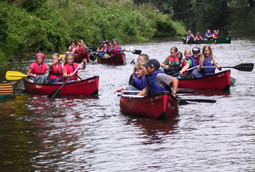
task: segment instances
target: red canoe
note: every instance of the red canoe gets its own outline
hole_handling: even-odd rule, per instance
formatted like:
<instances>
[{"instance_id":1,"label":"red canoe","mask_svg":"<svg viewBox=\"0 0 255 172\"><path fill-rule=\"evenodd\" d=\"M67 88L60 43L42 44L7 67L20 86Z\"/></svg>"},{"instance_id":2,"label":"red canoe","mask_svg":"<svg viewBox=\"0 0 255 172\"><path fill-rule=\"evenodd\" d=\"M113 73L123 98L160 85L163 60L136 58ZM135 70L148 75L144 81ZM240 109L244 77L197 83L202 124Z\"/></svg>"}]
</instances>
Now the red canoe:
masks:
<instances>
[{"instance_id":1,"label":"red canoe","mask_svg":"<svg viewBox=\"0 0 255 172\"><path fill-rule=\"evenodd\" d=\"M73 83L68 83L63 86L59 93L59 95L73 95L78 96L82 95L85 96L96 95L98 94L99 80L99 76L95 76L90 78ZM29 92L33 94L46 95L48 95L54 91L60 88L62 84L38 84L29 82L27 78L24 78L24 81L25 89Z\"/></svg>"},{"instance_id":2,"label":"red canoe","mask_svg":"<svg viewBox=\"0 0 255 172\"><path fill-rule=\"evenodd\" d=\"M182 88L201 89L211 89L220 90L224 90L228 91L230 88L230 70L225 70L227 71L224 71L217 73L214 75L201 78L191 79L180 79L179 81L178 88Z\"/></svg>"},{"instance_id":3,"label":"red canoe","mask_svg":"<svg viewBox=\"0 0 255 172\"><path fill-rule=\"evenodd\" d=\"M89 58L90 54L89 52L87 52L77 55L74 56L74 62L81 63L83 60L84 59L86 58L89 62Z\"/></svg>"},{"instance_id":4,"label":"red canoe","mask_svg":"<svg viewBox=\"0 0 255 172\"><path fill-rule=\"evenodd\" d=\"M113 57L100 59L101 58L97 58L98 63L107 64L119 65L123 65L126 64L126 55L124 53L120 53L122 54L119 54Z\"/></svg>"},{"instance_id":5,"label":"red canoe","mask_svg":"<svg viewBox=\"0 0 255 172\"><path fill-rule=\"evenodd\" d=\"M123 114L132 115L140 117L143 117L155 119L170 119L178 115L178 107L179 107L177 99L176 99L168 92L163 92L161 93L144 97L145 96L129 95L121 95L120 102L120 109Z\"/></svg>"}]
</instances>

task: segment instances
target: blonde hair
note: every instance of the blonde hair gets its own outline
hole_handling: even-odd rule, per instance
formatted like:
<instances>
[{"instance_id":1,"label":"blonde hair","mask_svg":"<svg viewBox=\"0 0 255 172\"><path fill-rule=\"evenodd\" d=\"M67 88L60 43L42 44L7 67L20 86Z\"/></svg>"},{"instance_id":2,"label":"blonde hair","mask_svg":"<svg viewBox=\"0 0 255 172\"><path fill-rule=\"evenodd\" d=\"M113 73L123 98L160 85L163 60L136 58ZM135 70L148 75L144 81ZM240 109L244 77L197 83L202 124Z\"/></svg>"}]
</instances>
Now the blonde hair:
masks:
<instances>
[{"instance_id":1,"label":"blonde hair","mask_svg":"<svg viewBox=\"0 0 255 172\"><path fill-rule=\"evenodd\" d=\"M188 48L186 48L184 52L184 55L189 52L191 55L191 50Z\"/></svg>"},{"instance_id":2,"label":"blonde hair","mask_svg":"<svg viewBox=\"0 0 255 172\"><path fill-rule=\"evenodd\" d=\"M134 67L134 71L132 72L135 72L141 69L142 69L142 64L137 63Z\"/></svg>"},{"instance_id":3,"label":"blonde hair","mask_svg":"<svg viewBox=\"0 0 255 172\"><path fill-rule=\"evenodd\" d=\"M200 57L199 65L202 66L203 64L204 59L205 61L205 54L204 53L205 49L209 49L210 51L211 56L213 61L213 65L216 66L216 58L213 53L211 47L208 45L204 45L202 52L201 59Z\"/></svg>"},{"instance_id":4,"label":"blonde hair","mask_svg":"<svg viewBox=\"0 0 255 172\"><path fill-rule=\"evenodd\" d=\"M60 55L58 53L54 53L53 55L52 53L52 57L56 56L58 58Z\"/></svg>"},{"instance_id":5,"label":"blonde hair","mask_svg":"<svg viewBox=\"0 0 255 172\"><path fill-rule=\"evenodd\" d=\"M139 56L143 57L144 61L143 59L143 63L147 63L148 59L149 61L149 56L146 54L140 54Z\"/></svg>"},{"instance_id":6,"label":"blonde hair","mask_svg":"<svg viewBox=\"0 0 255 172\"><path fill-rule=\"evenodd\" d=\"M68 57L72 57L74 59L73 55L71 53L67 53L65 59L66 62L68 58Z\"/></svg>"}]
</instances>

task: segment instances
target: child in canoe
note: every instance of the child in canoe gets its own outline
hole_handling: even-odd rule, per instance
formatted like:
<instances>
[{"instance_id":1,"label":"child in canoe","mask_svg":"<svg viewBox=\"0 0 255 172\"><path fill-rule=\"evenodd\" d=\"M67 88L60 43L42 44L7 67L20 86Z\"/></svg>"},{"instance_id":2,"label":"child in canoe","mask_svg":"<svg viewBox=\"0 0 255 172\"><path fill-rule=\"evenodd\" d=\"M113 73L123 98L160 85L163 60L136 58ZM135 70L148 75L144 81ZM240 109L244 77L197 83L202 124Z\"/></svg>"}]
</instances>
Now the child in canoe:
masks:
<instances>
[{"instance_id":1,"label":"child in canoe","mask_svg":"<svg viewBox=\"0 0 255 172\"><path fill-rule=\"evenodd\" d=\"M194 41L198 41L202 40L202 35L201 37L200 32L197 32L196 37L195 36Z\"/></svg>"},{"instance_id":2,"label":"child in canoe","mask_svg":"<svg viewBox=\"0 0 255 172\"><path fill-rule=\"evenodd\" d=\"M215 73L215 69L221 70L221 66L217 63L216 57L214 55L210 46L211 45L204 45L202 52L202 54L199 62L198 71L202 74L203 78L205 76L214 75ZM207 67L209 68L206 68Z\"/></svg>"},{"instance_id":3,"label":"child in canoe","mask_svg":"<svg viewBox=\"0 0 255 172\"><path fill-rule=\"evenodd\" d=\"M165 68L164 72L165 71L168 75L173 75L177 73L177 75L180 70L181 61L182 57L182 53L179 51L178 51L177 47L172 47L170 50L170 54L161 65L161 67Z\"/></svg>"},{"instance_id":4,"label":"child in canoe","mask_svg":"<svg viewBox=\"0 0 255 172\"><path fill-rule=\"evenodd\" d=\"M47 84L48 80L47 80L49 72L49 68L47 64L44 61L46 57L46 55L42 53L37 53L36 56L36 61L31 64L28 69L27 74L31 79L34 83L43 84Z\"/></svg>"},{"instance_id":5,"label":"child in canoe","mask_svg":"<svg viewBox=\"0 0 255 172\"><path fill-rule=\"evenodd\" d=\"M219 28L218 30L214 30L213 35L213 39L216 40L219 32Z\"/></svg>"},{"instance_id":6,"label":"child in canoe","mask_svg":"<svg viewBox=\"0 0 255 172\"><path fill-rule=\"evenodd\" d=\"M198 78L202 77L201 75L196 69L199 64L200 56L200 48L198 47L194 47L192 50L193 55L191 56L190 57L185 66L180 70L179 74L181 78ZM186 75L182 75L188 70L189 70Z\"/></svg>"},{"instance_id":7,"label":"child in canoe","mask_svg":"<svg viewBox=\"0 0 255 172\"><path fill-rule=\"evenodd\" d=\"M124 90L131 90L136 91L144 89L146 86L146 82L144 74L143 76L142 67L141 69L142 65L140 64L136 64L134 67L134 71L132 75L130 77L129 81L129 85L125 88L120 88L116 89L114 93Z\"/></svg>"},{"instance_id":8,"label":"child in canoe","mask_svg":"<svg viewBox=\"0 0 255 172\"><path fill-rule=\"evenodd\" d=\"M188 61L190 58L191 54L191 51L188 47L186 50L185 48L184 54L185 58L183 60L182 58L181 68L185 67L186 66ZM179 79L182 78L186 78L188 73L186 71L182 73L182 76L178 76L177 78Z\"/></svg>"},{"instance_id":9,"label":"child in canoe","mask_svg":"<svg viewBox=\"0 0 255 172\"><path fill-rule=\"evenodd\" d=\"M53 62L50 64L49 65L50 70L48 80L48 84L56 84L58 82L63 82L63 64L61 62L62 58L58 53L54 53L52 56L52 58Z\"/></svg>"},{"instance_id":10,"label":"child in canoe","mask_svg":"<svg viewBox=\"0 0 255 172\"><path fill-rule=\"evenodd\" d=\"M188 33L186 39L186 43L187 45L189 40L194 40L195 37L194 36L192 32L190 31L192 30L188 30Z\"/></svg>"},{"instance_id":11,"label":"child in canoe","mask_svg":"<svg viewBox=\"0 0 255 172\"><path fill-rule=\"evenodd\" d=\"M79 64L73 62L74 60L74 58L72 54L67 54L65 60L66 61L63 68L63 74L64 80L68 79L70 77L69 81L67 82L76 82L78 79L78 70L74 73L73 73L77 68L78 66L80 70L81 69L85 69L86 67L87 61L85 58L83 61L83 65L79 66Z\"/></svg>"},{"instance_id":12,"label":"child in canoe","mask_svg":"<svg viewBox=\"0 0 255 172\"><path fill-rule=\"evenodd\" d=\"M147 71L146 82L147 80L147 86L139 93L137 94L140 95L145 96L149 94L154 94L166 91L169 91L175 97L176 97L176 93L178 86L178 79L174 77L170 76L166 74L161 70L159 70L160 66L160 63L155 59L151 59L145 64L143 64ZM173 90L171 89L170 84L174 85L173 86Z\"/></svg>"}]
</instances>

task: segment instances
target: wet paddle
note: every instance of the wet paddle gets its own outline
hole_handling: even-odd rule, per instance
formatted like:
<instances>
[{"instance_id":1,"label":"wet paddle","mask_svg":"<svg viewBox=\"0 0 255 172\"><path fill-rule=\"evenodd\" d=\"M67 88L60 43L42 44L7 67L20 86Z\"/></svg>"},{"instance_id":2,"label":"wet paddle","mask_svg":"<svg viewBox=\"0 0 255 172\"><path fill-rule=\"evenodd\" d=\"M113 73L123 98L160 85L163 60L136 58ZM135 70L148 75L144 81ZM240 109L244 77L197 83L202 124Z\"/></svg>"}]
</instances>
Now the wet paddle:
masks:
<instances>
[{"instance_id":1,"label":"wet paddle","mask_svg":"<svg viewBox=\"0 0 255 172\"><path fill-rule=\"evenodd\" d=\"M23 78L29 76L27 75L26 75L18 71L7 71L5 76L6 80L19 80Z\"/></svg>"},{"instance_id":2,"label":"wet paddle","mask_svg":"<svg viewBox=\"0 0 255 172\"><path fill-rule=\"evenodd\" d=\"M63 87L68 81L71 77L70 75L66 80L61 86L60 88L52 92L48 95L48 98L53 98L57 95L58 95L60 91ZM81 63L80 64L75 70L73 73L76 73L77 71L80 67L81 66L83 65L83 62Z\"/></svg>"},{"instance_id":3,"label":"wet paddle","mask_svg":"<svg viewBox=\"0 0 255 172\"><path fill-rule=\"evenodd\" d=\"M179 97L177 97L178 102L179 100L179 105L184 105L191 104L189 102L205 103L216 103L216 100L210 99L183 99Z\"/></svg>"},{"instance_id":4,"label":"wet paddle","mask_svg":"<svg viewBox=\"0 0 255 172\"><path fill-rule=\"evenodd\" d=\"M241 63L241 64L234 66L221 66L221 68L233 68L240 71L245 71L250 72L252 71L254 67L254 63ZM214 66L203 66L200 68L217 68Z\"/></svg>"}]
</instances>

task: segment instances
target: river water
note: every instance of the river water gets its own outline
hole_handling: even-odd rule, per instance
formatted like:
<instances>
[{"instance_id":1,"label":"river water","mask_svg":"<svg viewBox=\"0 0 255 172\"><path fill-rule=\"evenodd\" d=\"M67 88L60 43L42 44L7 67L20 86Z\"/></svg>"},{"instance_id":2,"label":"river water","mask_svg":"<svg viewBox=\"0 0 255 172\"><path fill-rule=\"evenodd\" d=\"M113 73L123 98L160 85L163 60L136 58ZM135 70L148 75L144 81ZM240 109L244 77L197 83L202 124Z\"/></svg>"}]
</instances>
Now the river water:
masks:
<instances>
[{"instance_id":1,"label":"river water","mask_svg":"<svg viewBox=\"0 0 255 172\"><path fill-rule=\"evenodd\" d=\"M180 106L179 115L176 119L169 121L160 121L138 118L124 115L120 112L119 103L120 97L113 93L116 88L125 87L134 66L130 62L137 59L137 55L126 52L127 64L123 66L116 66L97 64L88 64L87 69L78 73L83 78L99 75L99 97L62 97L51 100L44 96L32 95L25 92L22 80L18 85L16 98L0 103L0 171L139 171L255 171L255 69L251 72L243 72L231 68L231 76L236 79L235 85L231 88L230 93L205 91L194 94L180 94L181 98L204 98L217 100L215 104L195 103ZM231 44L220 44L212 45L213 52L221 66L234 66L238 64L250 62L255 63L255 42L248 40L233 40ZM170 47L177 46L182 52L186 48L191 48L195 45L185 45L180 42L173 42L156 42L123 46L126 48L133 47L162 62L168 56ZM28 65L34 60L17 61L9 70L15 70L25 73Z\"/></svg>"}]
</instances>

